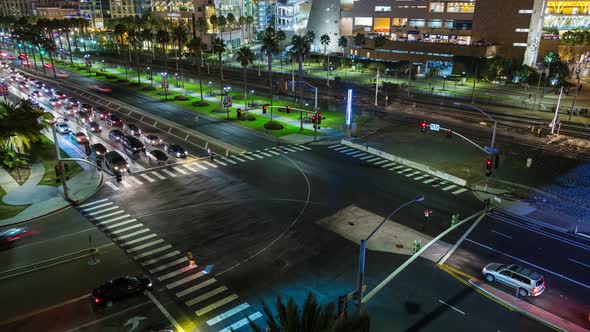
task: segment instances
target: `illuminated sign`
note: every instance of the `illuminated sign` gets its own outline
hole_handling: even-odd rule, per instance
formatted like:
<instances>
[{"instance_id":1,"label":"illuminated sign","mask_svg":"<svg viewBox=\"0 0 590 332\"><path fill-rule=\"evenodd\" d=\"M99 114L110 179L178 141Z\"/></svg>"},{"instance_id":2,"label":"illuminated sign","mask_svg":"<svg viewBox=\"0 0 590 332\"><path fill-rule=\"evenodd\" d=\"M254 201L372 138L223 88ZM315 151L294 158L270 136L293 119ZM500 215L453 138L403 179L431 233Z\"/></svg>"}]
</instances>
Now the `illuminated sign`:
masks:
<instances>
[{"instance_id":1,"label":"illuminated sign","mask_svg":"<svg viewBox=\"0 0 590 332\"><path fill-rule=\"evenodd\" d=\"M347 99L346 110L346 125L349 126L351 125L352 115L352 89L348 89Z\"/></svg>"}]
</instances>

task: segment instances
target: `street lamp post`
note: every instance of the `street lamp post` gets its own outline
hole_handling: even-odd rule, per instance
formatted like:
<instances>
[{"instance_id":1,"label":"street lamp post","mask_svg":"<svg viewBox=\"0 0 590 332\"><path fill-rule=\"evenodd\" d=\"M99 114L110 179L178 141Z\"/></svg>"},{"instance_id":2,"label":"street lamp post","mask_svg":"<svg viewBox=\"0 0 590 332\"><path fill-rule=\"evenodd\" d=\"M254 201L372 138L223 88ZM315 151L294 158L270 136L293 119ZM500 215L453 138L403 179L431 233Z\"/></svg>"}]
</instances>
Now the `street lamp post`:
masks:
<instances>
[{"instance_id":1,"label":"street lamp post","mask_svg":"<svg viewBox=\"0 0 590 332\"><path fill-rule=\"evenodd\" d=\"M54 123L51 125L54 142L54 143L56 150L56 155L58 163L58 167L59 167L61 171L60 174L60 179L62 183L64 195L65 200L69 201L70 200L68 191L64 169L64 163L61 157L57 135L55 126L61 118L64 121L68 121L66 118L62 117L58 117L54 119Z\"/></svg>"},{"instance_id":2,"label":"street lamp post","mask_svg":"<svg viewBox=\"0 0 590 332\"><path fill-rule=\"evenodd\" d=\"M491 146L489 147L493 148L494 146L496 134L497 124L496 120L480 108L473 105L461 103L459 102L454 102L453 105L469 107L478 111L484 115L494 123L493 132L491 142Z\"/></svg>"},{"instance_id":3,"label":"street lamp post","mask_svg":"<svg viewBox=\"0 0 590 332\"><path fill-rule=\"evenodd\" d=\"M209 95L211 96L213 95L212 90L212 82L210 81L208 82L209 90Z\"/></svg>"},{"instance_id":4,"label":"street lamp post","mask_svg":"<svg viewBox=\"0 0 590 332\"><path fill-rule=\"evenodd\" d=\"M151 86L153 87L153 79L152 70L150 66L148 66L147 69L149 72L149 77Z\"/></svg>"},{"instance_id":5,"label":"street lamp post","mask_svg":"<svg viewBox=\"0 0 590 332\"><path fill-rule=\"evenodd\" d=\"M357 299L357 308L359 313L361 313L363 309L363 289L364 283L365 263L365 259L366 249L367 243L371 238L383 224L397 212L401 209L415 202L421 202L424 200L424 196L417 196L417 197L406 203L398 207L385 218L383 220L369 235L366 239L361 240L360 247L359 255L358 278L357 289L356 293Z\"/></svg>"},{"instance_id":6,"label":"street lamp post","mask_svg":"<svg viewBox=\"0 0 590 332\"><path fill-rule=\"evenodd\" d=\"M255 90L250 90L251 96L251 105L249 106L254 107L254 98Z\"/></svg>"}]
</instances>

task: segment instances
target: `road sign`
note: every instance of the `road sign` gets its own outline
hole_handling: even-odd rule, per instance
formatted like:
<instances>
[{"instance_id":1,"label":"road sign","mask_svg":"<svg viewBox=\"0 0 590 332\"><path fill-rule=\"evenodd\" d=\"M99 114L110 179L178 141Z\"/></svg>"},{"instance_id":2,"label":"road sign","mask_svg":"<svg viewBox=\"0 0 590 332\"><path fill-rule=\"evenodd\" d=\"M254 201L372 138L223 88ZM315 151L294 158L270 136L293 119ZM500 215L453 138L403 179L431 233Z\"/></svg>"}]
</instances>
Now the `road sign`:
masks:
<instances>
[{"instance_id":1,"label":"road sign","mask_svg":"<svg viewBox=\"0 0 590 332\"><path fill-rule=\"evenodd\" d=\"M441 130L440 129L440 125L435 123L430 123L429 126L430 130L437 131Z\"/></svg>"},{"instance_id":2,"label":"road sign","mask_svg":"<svg viewBox=\"0 0 590 332\"><path fill-rule=\"evenodd\" d=\"M486 146L484 148L488 154L498 154L500 152L498 148Z\"/></svg>"}]
</instances>

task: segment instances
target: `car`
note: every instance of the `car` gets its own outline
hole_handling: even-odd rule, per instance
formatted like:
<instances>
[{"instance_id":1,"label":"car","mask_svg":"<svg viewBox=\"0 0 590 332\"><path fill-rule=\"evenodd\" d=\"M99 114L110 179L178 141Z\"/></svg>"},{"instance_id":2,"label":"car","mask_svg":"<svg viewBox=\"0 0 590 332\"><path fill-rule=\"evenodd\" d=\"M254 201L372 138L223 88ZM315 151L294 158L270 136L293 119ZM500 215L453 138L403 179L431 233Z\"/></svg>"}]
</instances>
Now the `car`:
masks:
<instances>
[{"instance_id":1,"label":"car","mask_svg":"<svg viewBox=\"0 0 590 332\"><path fill-rule=\"evenodd\" d=\"M28 86L26 82L20 81L22 82L18 82L18 87L22 89L28 89Z\"/></svg>"},{"instance_id":2,"label":"car","mask_svg":"<svg viewBox=\"0 0 590 332\"><path fill-rule=\"evenodd\" d=\"M164 143L163 142L158 136L152 134L148 134L143 136L143 141L147 144L151 145L152 146L158 146Z\"/></svg>"},{"instance_id":3,"label":"car","mask_svg":"<svg viewBox=\"0 0 590 332\"><path fill-rule=\"evenodd\" d=\"M100 92L104 93L108 93L112 92L112 89L109 87L105 87L97 86L96 89Z\"/></svg>"},{"instance_id":4,"label":"car","mask_svg":"<svg viewBox=\"0 0 590 332\"><path fill-rule=\"evenodd\" d=\"M545 289L545 280L543 276L526 268L513 264L490 263L482 269L482 273L488 282L492 282L497 281L509 287L517 289L519 296L539 296Z\"/></svg>"},{"instance_id":5,"label":"car","mask_svg":"<svg viewBox=\"0 0 590 332\"><path fill-rule=\"evenodd\" d=\"M66 97L65 93L64 93L60 91L56 91L55 93L54 91L54 95L58 98L64 100L62 99L66 99Z\"/></svg>"},{"instance_id":6,"label":"car","mask_svg":"<svg viewBox=\"0 0 590 332\"><path fill-rule=\"evenodd\" d=\"M168 154L177 158L185 158L188 154L185 149L181 146L177 144L164 144L164 149Z\"/></svg>"},{"instance_id":7,"label":"car","mask_svg":"<svg viewBox=\"0 0 590 332\"><path fill-rule=\"evenodd\" d=\"M93 121L88 121L85 123L85 127L88 131L93 132L101 132L102 130L102 128L97 122Z\"/></svg>"},{"instance_id":8,"label":"car","mask_svg":"<svg viewBox=\"0 0 590 332\"><path fill-rule=\"evenodd\" d=\"M16 81L17 79L18 78L14 75L10 75L9 78L11 81Z\"/></svg>"},{"instance_id":9,"label":"car","mask_svg":"<svg viewBox=\"0 0 590 332\"><path fill-rule=\"evenodd\" d=\"M79 124L83 124L91 120L90 115L88 112L78 111L75 114L75 119Z\"/></svg>"},{"instance_id":10,"label":"car","mask_svg":"<svg viewBox=\"0 0 590 332\"><path fill-rule=\"evenodd\" d=\"M54 95L54 89L48 86L44 86L46 87L43 87L42 91L46 96L50 97Z\"/></svg>"},{"instance_id":11,"label":"car","mask_svg":"<svg viewBox=\"0 0 590 332\"><path fill-rule=\"evenodd\" d=\"M108 115L111 114L107 111L106 111L99 109L95 108L92 113L93 113L93 117L98 120L105 120Z\"/></svg>"},{"instance_id":12,"label":"car","mask_svg":"<svg viewBox=\"0 0 590 332\"><path fill-rule=\"evenodd\" d=\"M111 130L108 135L110 140L116 141L120 141L124 134L123 132L117 129L113 130Z\"/></svg>"},{"instance_id":13,"label":"car","mask_svg":"<svg viewBox=\"0 0 590 332\"><path fill-rule=\"evenodd\" d=\"M54 106L57 106L61 105L61 101L57 98L56 97L52 97L48 99L49 103Z\"/></svg>"},{"instance_id":14,"label":"car","mask_svg":"<svg viewBox=\"0 0 590 332\"><path fill-rule=\"evenodd\" d=\"M60 122L55 125L55 127L57 132L61 134L67 134L71 132L71 130L67 123L65 122Z\"/></svg>"},{"instance_id":15,"label":"car","mask_svg":"<svg viewBox=\"0 0 590 332\"><path fill-rule=\"evenodd\" d=\"M25 75L25 74L19 71L17 71L16 74L17 77L20 78L24 77Z\"/></svg>"},{"instance_id":16,"label":"car","mask_svg":"<svg viewBox=\"0 0 590 332\"><path fill-rule=\"evenodd\" d=\"M146 153L147 158L150 163L154 162L158 165L163 165L167 163L169 159L169 158L164 152L160 150L155 149Z\"/></svg>"},{"instance_id":17,"label":"car","mask_svg":"<svg viewBox=\"0 0 590 332\"><path fill-rule=\"evenodd\" d=\"M77 112L77 108L75 108L71 106L65 106L62 110L63 114L67 116L73 115Z\"/></svg>"},{"instance_id":18,"label":"car","mask_svg":"<svg viewBox=\"0 0 590 332\"><path fill-rule=\"evenodd\" d=\"M67 103L68 106L77 107L79 106L79 103L75 98L71 97L72 98L68 98Z\"/></svg>"},{"instance_id":19,"label":"car","mask_svg":"<svg viewBox=\"0 0 590 332\"><path fill-rule=\"evenodd\" d=\"M16 68L12 67L10 68L9 69L10 74L11 73L14 73L18 70Z\"/></svg>"},{"instance_id":20,"label":"car","mask_svg":"<svg viewBox=\"0 0 590 332\"><path fill-rule=\"evenodd\" d=\"M82 144L88 141L88 139L86 135L82 132L78 131L79 132L70 132L70 137L74 140L79 144Z\"/></svg>"},{"instance_id":21,"label":"car","mask_svg":"<svg viewBox=\"0 0 590 332\"><path fill-rule=\"evenodd\" d=\"M41 92L37 90L35 90L30 94L37 98L39 98L41 96Z\"/></svg>"},{"instance_id":22,"label":"car","mask_svg":"<svg viewBox=\"0 0 590 332\"><path fill-rule=\"evenodd\" d=\"M123 123L121 119L117 116L113 114L110 114L106 116L105 121L107 125L114 126L122 126Z\"/></svg>"},{"instance_id":23,"label":"car","mask_svg":"<svg viewBox=\"0 0 590 332\"><path fill-rule=\"evenodd\" d=\"M90 146L91 150L91 152L95 157L96 159L100 159L104 158L105 154L109 152L108 150L103 144L99 143L95 143Z\"/></svg>"},{"instance_id":24,"label":"car","mask_svg":"<svg viewBox=\"0 0 590 332\"><path fill-rule=\"evenodd\" d=\"M104 155L105 165L111 172L116 173L121 173L125 171L130 172L129 166L127 162L118 152L114 151L110 151Z\"/></svg>"},{"instance_id":25,"label":"car","mask_svg":"<svg viewBox=\"0 0 590 332\"><path fill-rule=\"evenodd\" d=\"M8 70L9 68L9 67L8 63L4 62L1 62L0 65L1 68L5 70Z\"/></svg>"},{"instance_id":26,"label":"car","mask_svg":"<svg viewBox=\"0 0 590 332\"><path fill-rule=\"evenodd\" d=\"M146 150L145 145L142 144L140 140L135 137L128 135L121 137L120 142L125 152L132 155L143 152L145 153Z\"/></svg>"},{"instance_id":27,"label":"car","mask_svg":"<svg viewBox=\"0 0 590 332\"><path fill-rule=\"evenodd\" d=\"M121 300L125 298L143 293L152 289L153 285L151 280L149 278L142 276L123 276L108 281L98 287L93 289L91 295L91 300L95 305L104 306L111 306L113 301Z\"/></svg>"},{"instance_id":28,"label":"car","mask_svg":"<svg viewBox=\"0 0 590 332\"><path fill-rule=\"evenodd\" d=\"M93 106L87 103L83 103L79 105L80 112L81 111L90 112L94 110Z\"/></svg>"},{"instance_id":29,"label":"car","mask_svg":"<svg viewBox=\"0 0 590 332\"><path fill-rule=\"evenodd\" d=\"M142 132L136 125L132 124L125 124L123 127L123 131L127 134L136 136L140 136Z\"/></svg>"},{"instance_id":30,"label":"car","mask_svg":"<svg viewBox=\"0 0 590 332\"><path fill-rule=\"evenodd\" d=\"M28 55L23 54L19 54L18 57L19 60L27 60L29 58Z\"/></svg>"},{"instance_id":31,"label":"car","mask_svg":"<svg viewBox=\"0 0 590 332\"><path fill-rule=\"evenodd\" d=\"M36 88L41 89L43 88L44 85L45 84L40 81L35 81L34 84Z\"/></svg>"},{"instance_id":32,"label":"car","mask_svg":"<svg viewBox=\"0 0 590 332\"><path fill-rule=\"evenodd\" d=\"M7 248L11 247L18 242L33 234L33 231L26 227L13 227L11 228L0 229L0 247Z\"/></svg>"}]
</instances>

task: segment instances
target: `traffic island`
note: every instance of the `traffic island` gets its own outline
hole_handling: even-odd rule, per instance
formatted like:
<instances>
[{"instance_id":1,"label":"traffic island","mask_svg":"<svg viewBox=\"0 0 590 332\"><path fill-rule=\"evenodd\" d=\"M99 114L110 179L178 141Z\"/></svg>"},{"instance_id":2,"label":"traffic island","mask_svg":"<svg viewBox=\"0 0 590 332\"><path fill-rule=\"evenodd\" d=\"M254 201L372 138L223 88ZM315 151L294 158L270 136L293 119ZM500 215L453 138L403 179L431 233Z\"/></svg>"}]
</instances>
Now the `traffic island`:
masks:
<instances>
[{"instance_id":1,"label":"traffic island","mask_svg":"<svg viewBox=\"0 0 590 332\"><path fill-rule=\"evenodd\" d=\"M268 130L280 130L284 129L284 126L280 123L274 121L270 121L264 124L264 128Z\"/></svg>"},{"instance_id":2,"label":"traffic island","mask_svg":"<svg viewBox=\"0 0 590 332\"><path fill-rule=\"evenodd\" d=\"M186 101L190 100L190 98L183 95L178 95L174 97L174 100L181 101Z\"/></svg>"}]
</instances>

